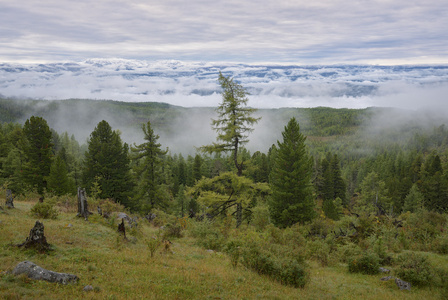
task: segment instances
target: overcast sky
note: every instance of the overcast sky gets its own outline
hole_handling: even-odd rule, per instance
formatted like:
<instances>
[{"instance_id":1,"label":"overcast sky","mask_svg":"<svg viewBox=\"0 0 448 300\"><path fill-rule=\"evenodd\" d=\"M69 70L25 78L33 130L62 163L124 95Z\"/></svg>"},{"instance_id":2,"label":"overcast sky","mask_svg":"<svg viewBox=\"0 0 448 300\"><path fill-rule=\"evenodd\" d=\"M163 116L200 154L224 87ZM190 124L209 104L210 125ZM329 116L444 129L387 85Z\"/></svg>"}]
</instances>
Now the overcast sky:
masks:
<instances>
[{"instance_id":1,"label":"overcast sky","mask_svg":"<svg viewBox=\"0 0 448 300\"><path fill-rule=\"evenodd\" d=\"M91 58L120 58L149 60L174 59L193 61L222 61L252 63L260 62L306 64L359 63L374 64L433 64L448 63L448 0L383 0L379 1L333 0L250 0L225 1L211 0L94 0L0 0L0 62L22 62L79 61Z\"/></svg>"}]
</instances>

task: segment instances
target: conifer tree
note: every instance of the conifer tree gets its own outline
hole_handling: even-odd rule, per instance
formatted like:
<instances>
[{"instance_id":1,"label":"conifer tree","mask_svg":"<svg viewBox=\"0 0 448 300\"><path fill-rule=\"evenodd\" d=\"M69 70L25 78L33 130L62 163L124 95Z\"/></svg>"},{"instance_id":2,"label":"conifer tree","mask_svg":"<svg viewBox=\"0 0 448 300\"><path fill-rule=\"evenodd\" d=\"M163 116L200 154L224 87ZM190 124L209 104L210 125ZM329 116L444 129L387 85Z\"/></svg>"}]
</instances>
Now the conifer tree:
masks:
<instances>
[{"instance_id":1,"label":"conifer tree","mask_svg":"<svg viewBox=\"0 0 448 300\"><path fill-rule=\"evenodd\" d=\"M94 183L97 182L101 191L100 198L110 198L125 205L129 205L129 197L132 187L132 183L130 175L130 171L128 153L129 149L127 144L123 143L117 131L113 131L110 125L103 119L97 126L91 134L88 143L88 150L85 155L83 170L83 181L86 187L89 192Z\"/></svg>"},{"instance_id":2,"label":"conifer tree","mask_svg":"<svg viewBox=\"0 0 448 300\"><path fill-rule=\"evenodd\" d=\"M139 145L135 145L130 149L133 155L132 158L135 164L135 172L139 179L138 186L138 196L141 202L136 205L143 210L149 210L156 207L161 208L165 207L164 200L162 197L165 193L161 191L161 182L158 177L161 173L161 166L163 162L162 158L167 152L167 150L162 150L160 142L158 143L159 136L154 133L149 120L147 123L142 125L142 129L144 134L144 138L145 142Z\"/></svg>"},{"instance_id":3,"label":"conifer tree","mask_svg":"<svg viewBox=\"0 0 448 300\"><path fill-rule=\"evenodd\" d=\"M272 191L272 198L270 202L270 210L272 219L275 225L282 227L288 227L298 222L303 223L312 220L315 216L313 193L311 179L313 162L307 151L305 143L306 137L301 134L299 124L293 117L285 127L282 133L283 141L277 141L278 146L274 160L274 165L270 177L270 183Z\"/></svg>"},{"instance_id":4,"label":"conifer tree","mask_svg":"<svg viewBox=\"0 0 448 300\"><path fill-rule=\"evenodd\" d=\"M257 123L259 119L251 116L257 109L246 107L248 100L247 96L248 94L244 87L236 83L232 78L223 76L220 72L219 77L219 82L223 90L222 95L222 103L217 107L218 119L212 119L212 127L218 133L217 140L220 142L210 145L200 147L203 152L211 153L231 152L233 161L236 168L238 177L242 175L243 166L244 160L238 161L239 148L248 142L248 135L253 129L251 126Z\"/></svg>"},{"instance_id":5,"label":"conifer tree","mask_svg":"<svg viewBox=\"0 0 448 300\"><path fill-rule=\"evenodd\" d=\"M60 196L66 194L70 192L74 193L74 191L70 191L71 186L70 185L66 164L63 158L63 153L66 151L61 151L56 157L53 162L50 169L50 173L48 179L48 185L47 189L52 192L56 195Z\"/></svg>"},{"instance_id":6,"label":"conifer tree","mask_svg":"<svg viewBox=\"0 0 448 300\"><path fill-rule=\"evenodd\" d=\"M26 160L23 166L23 177L26 183L32 187L36 187L39 194L43 195L44 190L47 186L47 182L46 178L49 174L52 161L53 151L52 134L46 120L40 117L33 116L26 121L23 128L23 132L26 138L26 142L23 146L23 150L25 155Z\"/></svg>"}]
</instances>

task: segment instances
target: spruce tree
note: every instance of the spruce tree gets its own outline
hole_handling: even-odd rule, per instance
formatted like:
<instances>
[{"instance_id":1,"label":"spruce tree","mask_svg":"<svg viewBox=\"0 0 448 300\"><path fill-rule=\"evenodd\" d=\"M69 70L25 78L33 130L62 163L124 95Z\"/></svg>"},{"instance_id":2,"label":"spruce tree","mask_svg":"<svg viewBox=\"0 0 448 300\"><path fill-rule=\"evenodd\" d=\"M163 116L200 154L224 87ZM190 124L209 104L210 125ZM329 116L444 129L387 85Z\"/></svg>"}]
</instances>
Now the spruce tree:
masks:
<instances>
[{"instance_id":1,"label":"spruce tree","mask_svg":"<svg viewBox=\"0 0 448 300\"><path fill-rule=\"evenodd\" d=\"M47 182L46 178L49 174L52 161L53 151L52 134L46 120L40 117L33 116L26 121L23 128L23 132L26 138L23 148L26 160L23 166L23 180L30 186L37 188L37 192L41 195L43 195L44 190L47 186Z\"/></svg>"},{"instance_id":2,"label":"spruce tree","mask_svg":"<svg viewBox=\"0 0 448 300\"><path fill-rule=\"evenodd\" d=\"M83 170L83 181L86 187L89 192L95 182L99 184L101 191L100 198L110 198L125 205L129 205L129 196L132 189L132 183L130 175L130 171L128 153L129 149L127 144L122 142L118 132L112 130L111 126L103 119L97 126L91 134L88 143L88 150L85 155Z\"/></svg>"},{"instance_id":3,"label":"spruce tree","mask_svg":"<svg viewBox=\"0 0 448 300\"><path fill-rule=\"evenodd\" d=\"M56 157L53 162L50 169L50 173L48 179L48 185L47 189L52 192L56 195L60 196L71 192L74 193L74 190L70 191L71 186L69 181L67 167L65 162L63 158L63 155L65 151L61 151Z\"/></svg>"},{"instance_id":4,"label":"spruce tree","mask_svg":"<svg viewBox=\"0 0 448 300\"><path fill-rule=\"evenodd\" d=\"M270 202L270 210L272 219L275 224L280 227L288 227L298 222L303 223L312 220L315 216L315 205L313 197L313 192L311 180L313 163L311 158L308 153L305 143L306 137L300 133L300 128L298 123L294 117L288 123L282 133L283 141L277 141L278 147L274 160L274 164L270 177L270 183L272 191L272 198Z\"/></svg>"},{"instance_id":5,"label":"spruce tree","mask_svg":"<svg viewBox=\"0 0 448 300\"><path fill-rule=\"evenodd\" d=\"M156 207L160 208L164 208L165 199L162 199L162 196L167 193L161 191L161 167L163 162L162 158L167 152L167 150L161 150L161 143L158 143L159 136L154 133L149 120L147 123L142 125L142 129L144 134L144 138L145 142L139 145L135 145L131 147L132 159L135 165L134 170L139 179L138 186L138 197L140 203L136 203L137 208L144 210L149 210Z\"/></svg>"}]
</instances>

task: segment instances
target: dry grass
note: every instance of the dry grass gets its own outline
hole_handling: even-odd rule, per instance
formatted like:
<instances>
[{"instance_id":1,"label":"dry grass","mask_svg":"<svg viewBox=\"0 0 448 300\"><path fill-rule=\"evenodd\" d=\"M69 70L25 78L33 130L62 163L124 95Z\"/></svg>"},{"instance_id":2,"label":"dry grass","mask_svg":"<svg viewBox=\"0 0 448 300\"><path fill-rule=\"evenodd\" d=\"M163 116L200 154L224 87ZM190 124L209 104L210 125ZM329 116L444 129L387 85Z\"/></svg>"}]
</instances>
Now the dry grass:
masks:
<instances>
[{"instance_id":1,"label":"dry grass","mask_svg":"<svg viewBox=\"0 0 448 300\"><path fill-rule=\"evenodd\" d=\"M11 270L21 261L30 260L46 269L75 274L80 278L79 284L63 285L41 281L35 281L6 274L0 275L0 299L200 299L430 299L438 296L438 292L430 289L415 289L411 291L399 291L392 281L384 282L379 280L380 276L349 274L345 265L337 265L330 267L323 267L311 261L311 282L303 289L297 289L283 285L265 276L261 276L240 266L233 268L228 257L224 254L205 250L196 246L193 238L187 237L172 240L169 251L164 251L162 246L152 259L144 239L155 235L158 229L141 220L139 232L134 237L129 234L129 241L124 241L115 229L102 223L85 221L75 217L76 213L61 213L57 220L43 220L47 241L55 248L50 254L39 254L31 250L23 250L13 246L24 241L36 220L28 213L34 202L16 201L16 208L0 214L0 272ZM82 291L85 285L92 285L95 290L90 292Z\"/></svg>"}]
</instances>

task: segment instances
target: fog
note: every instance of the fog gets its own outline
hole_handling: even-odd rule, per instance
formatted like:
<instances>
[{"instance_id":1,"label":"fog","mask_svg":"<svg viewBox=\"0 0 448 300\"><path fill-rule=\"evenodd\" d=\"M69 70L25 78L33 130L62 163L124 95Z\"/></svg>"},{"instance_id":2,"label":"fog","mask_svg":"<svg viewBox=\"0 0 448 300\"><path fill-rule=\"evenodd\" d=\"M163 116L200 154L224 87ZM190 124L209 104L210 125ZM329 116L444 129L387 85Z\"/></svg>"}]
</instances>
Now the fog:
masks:
<instances>
[{"instance_id":1,"label":"fog","mask_svg":"<svg viewBox=\"0 0 448 300\"><path fill-rule=\"evenodd\" d=\"M308 121L307 116L292 113L284 114L281 108L300 108L317 107L348 108L387 107L395 110L386 110L364 125L364 134L379 134L385 128L405 126L415 121L428 127L446 122L448 108L448 66L316 66L280 65L248 65L225 63L191 63L176 61L158 61L154 62L117 59L113 60L96 59L87 61L46 64L0 64L0 96L14 97L18 103L22 99L58 100L73 99L113 100L123 102L162 102L183 108L168 116L151 116L150 119L163 147L167 147L174 153L195 154L195 148L215 142L216 134L211 128L211 119L216 117L214 109L221 101L220 88L217 81L219 72L232 77L250 92L248 105L259 109L256 115L262 117L250 135L247 147L250 151L267 151L271 145L281 138L281 132L291 116L295 116L300 123ZM120 131L123 140L130 144L143 142L143 134L140 127L145 120L139 119L138 114L129 110L117 110L96 106L90 101L80 101L73 105L59 105L56 113L44 116L52 128L61 133L66 131L74 135L80 143L85 143L99 121L105 120L115 129ZM52 105L47 101L39 101L22 122L35 113L45 113L45 105Z\"/></svg>"}]
</instances>

